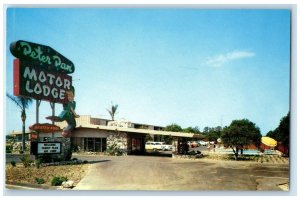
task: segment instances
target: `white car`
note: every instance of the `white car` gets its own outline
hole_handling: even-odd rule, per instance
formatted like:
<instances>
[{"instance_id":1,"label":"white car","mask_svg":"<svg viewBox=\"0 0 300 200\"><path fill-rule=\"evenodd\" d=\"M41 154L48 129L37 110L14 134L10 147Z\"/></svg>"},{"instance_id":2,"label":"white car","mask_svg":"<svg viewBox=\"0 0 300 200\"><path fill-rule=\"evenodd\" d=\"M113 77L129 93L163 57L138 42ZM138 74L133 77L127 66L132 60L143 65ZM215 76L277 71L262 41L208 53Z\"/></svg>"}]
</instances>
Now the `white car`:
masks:
<instances>
[{"instance_id":1,"label":"white car","mask_svg":"<svg viewBox=\"0 0 300 200\"><path fill-rule=\"evenodd\" d=\"M164 143L162 147L162 150L167 151L171 151L173 147L174 146L170 145Z\"/></svg>"},{"instance_id":2,"label":"white car","mask_svg":"<svg viewBox=\"0 0 300 200\"><path fill-rule=\"evenodd\" d=\"M199 144L203 146L205 146L209 143L204 141L200 140L202 141L199 141Z\"/></svg>"},{"instance_id":3,"label":"white car","mask_svg":"<svg viewBox=\"0 0 300 200\"><path fill-rule=\"evenodd\" d=\"M146 150L151 150L155 151L160 150L169 151L167 150L172 150L172 145L168 145L164 143L166 142L146 142L145 147Z\"/></svg>"}]
</instances>

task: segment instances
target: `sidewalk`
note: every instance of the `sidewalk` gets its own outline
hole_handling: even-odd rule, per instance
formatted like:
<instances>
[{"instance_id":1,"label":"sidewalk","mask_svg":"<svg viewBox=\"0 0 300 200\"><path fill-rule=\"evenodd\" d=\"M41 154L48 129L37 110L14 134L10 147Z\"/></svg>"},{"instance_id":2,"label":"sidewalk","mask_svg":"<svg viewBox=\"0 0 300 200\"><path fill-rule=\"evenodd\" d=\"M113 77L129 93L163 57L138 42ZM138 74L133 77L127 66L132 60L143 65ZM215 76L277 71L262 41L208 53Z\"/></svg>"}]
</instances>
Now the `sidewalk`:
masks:
<instances>
[{"instance_id":1,"label":"sidewalk","mask_svg":"<svg viewBox=\"0 0 300 200\"><path fill-rule=\"evenodd\" d=\"M6 183L5 185L5 189L12 190L58 190L59 188L60 187L52 186L51 186L40 184L41 185L37 184L21 183Z\"/></svg>"}]
</instances>

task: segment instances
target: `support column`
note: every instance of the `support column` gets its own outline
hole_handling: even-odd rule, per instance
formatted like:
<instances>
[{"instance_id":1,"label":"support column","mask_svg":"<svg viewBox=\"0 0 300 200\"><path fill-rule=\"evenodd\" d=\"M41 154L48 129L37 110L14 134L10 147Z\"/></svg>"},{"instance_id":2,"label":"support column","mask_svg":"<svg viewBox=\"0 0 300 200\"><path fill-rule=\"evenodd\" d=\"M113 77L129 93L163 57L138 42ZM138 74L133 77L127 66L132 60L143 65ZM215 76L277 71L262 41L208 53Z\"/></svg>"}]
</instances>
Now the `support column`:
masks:
<instances>
[{"instance_id":1,"label":"support column","mask_svg":"<svg viewBox=\"0 0 300 200\"><path fill-rule=\"evenodd\" d=\"M38 125L39 121L39 108L41 101L42 100L36 100L36 122Z\"/></svg>"},{"instance_id":2,"label":"support column","mask_svg":"<svg viewBox=\"0 0 300 200\"><path fill-rule=\"evenodd\" d=\"M175 158L178 153L178 138L176 137L172 137L172 158Z\"/></svg>"},{"instance_id":3,"label":"support column","mask_svg":"<svg viewBox=\"0 0 300 200\"><path fill-rule=\"evenodd\" d=\"M36 102L36 124L39 124L39 107L41 102L42 101L37 99ZM37 132L37 139L39 142L39 132Z\"/></svg>"},{"instance_id":4,"label":"support column","mask_svg":"<svg viewBox=\"0 0 300 200\"><path fill-rule=\"evenodd\" d=\"M50 104L52 111L52 116L55 116L55 102L50 102ZM54 132L52 132L52 140L54 137ZM54 121L52 121L53 126L54 125Z\"/></svg>"},{"instance_id":5,"label":"support column","mask_svg":"<svg viewBox=\"0 0 300 200\"><path fill-rule=\"evenodd\" d=\"M103 141L101 137L100 139L101 143L100 147L100 151L103 152L103 147L102 149L103 143Z\"/></svg>"},{"instance_id":6,"label":"support column","mask_svg":"<svg viewBox=\"0 0 300 200\"><path fill-rule=\"evenodd\" d=\"M95 142L96 138L93 138L94 148L93 146L93 151L96 152L95 147Z\"/></svg>"}]
</instances>

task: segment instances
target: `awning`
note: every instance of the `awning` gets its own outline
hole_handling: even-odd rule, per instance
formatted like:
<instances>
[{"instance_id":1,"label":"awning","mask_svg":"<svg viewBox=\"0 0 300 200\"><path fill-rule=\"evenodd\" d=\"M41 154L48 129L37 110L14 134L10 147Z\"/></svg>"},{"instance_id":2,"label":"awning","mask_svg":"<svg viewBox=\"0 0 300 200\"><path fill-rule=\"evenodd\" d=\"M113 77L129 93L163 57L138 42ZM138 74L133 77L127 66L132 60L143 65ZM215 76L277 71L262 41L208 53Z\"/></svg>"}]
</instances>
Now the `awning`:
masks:
<instances>
[{"instance_id":1,"label":"awning","mask_svg":"<svg viewBox=\"0 0 300 200\"><path fill-rule=\"evenodd\" d=\"M156 130L144 129L131 128L121 127L112 126L96 125L81 125L77 124L76 128L88 128L105 130L112 131L117 131L130 133L143 134L144 134L163 135L176 137L193 138L200 139L204 138L204 136L200 134L189 133L181 132L160 131Z\"/></svg>"},{"instance_id":2,"label":"awning","mask_svg":"<svg viewBox=\"0 0 300 200\"><path fill-rule=\"evenodd\" d=\"M268 137L262 137L261 140L262 143L268 146L273 147L277 146L277 141L272 138Z\"/></svg>"}]
</instances>

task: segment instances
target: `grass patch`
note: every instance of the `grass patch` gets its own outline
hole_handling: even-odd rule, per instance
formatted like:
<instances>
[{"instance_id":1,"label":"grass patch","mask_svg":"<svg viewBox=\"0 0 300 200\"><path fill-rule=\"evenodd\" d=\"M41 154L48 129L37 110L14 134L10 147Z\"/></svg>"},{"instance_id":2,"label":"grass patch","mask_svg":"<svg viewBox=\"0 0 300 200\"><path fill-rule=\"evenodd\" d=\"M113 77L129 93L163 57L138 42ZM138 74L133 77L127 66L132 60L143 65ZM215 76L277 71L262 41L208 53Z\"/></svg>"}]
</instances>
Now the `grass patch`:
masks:
<instances>
[{"instance_id":1,"label":"grass patch","mask_svg":"<svg viewBox=\"0 0 300 200\"><path fill-rule=\"evenodd\" d=\"M39 184L44 184L45 182L46 181L42 178L35 178L36 183Z\"/></svg>"},{"instance_id":2,"label":"grass patch","mask_svg":"<svg viewBox=\"0 0 300 200\"><path fill-rule=\"evenodd\" d=\"M56 176L55 178L54 176L51 182L51 185L54 186L60 186L64 181L68 181L68 178L66 177Z\"/></svg>"}]
</instances>

